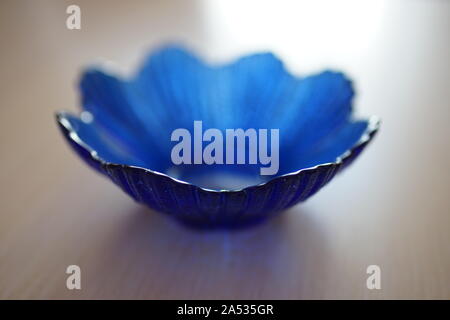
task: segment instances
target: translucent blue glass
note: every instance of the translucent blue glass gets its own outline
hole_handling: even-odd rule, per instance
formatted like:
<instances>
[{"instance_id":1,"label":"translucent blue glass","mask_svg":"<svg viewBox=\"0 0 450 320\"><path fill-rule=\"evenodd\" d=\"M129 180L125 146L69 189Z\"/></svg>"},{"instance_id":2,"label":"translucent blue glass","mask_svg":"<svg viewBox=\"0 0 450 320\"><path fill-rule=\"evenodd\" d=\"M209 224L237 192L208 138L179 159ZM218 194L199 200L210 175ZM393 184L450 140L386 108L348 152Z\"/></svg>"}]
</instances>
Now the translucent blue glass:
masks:
<instances>
[{"instance_id":1,"label":"translucent blue glass","mask_svg":"<svg viewBox=\"0 0 450 320\"><path fill-rule=\"evenodd\" d=\"M76 115L59 111L56 116L63 133L74 150L91 166L109 178L133 198L155 210L166 213L189 225L204 228L235 228L257 223L312 196L355 159L370 141L379 128L379 118L371 117L367 120L352 119L352 100L354 93L351 81L341 72L327 71L305 77L294 76L286 71L281 61L271 53L252 54L224 66L209 66L187 51L174 47L165 47L151 54L137 73L128 80L91 68L83 73L80 83L82 114ZM171 133L178 128L192 129L195 120L202 120L204 129L215 128L225 131L230 128L279 129L279 172L272 176L261 176L259 172L260 165L240 164L216 165L174 165L171 159Z\"/></svg>"}]
</instances>

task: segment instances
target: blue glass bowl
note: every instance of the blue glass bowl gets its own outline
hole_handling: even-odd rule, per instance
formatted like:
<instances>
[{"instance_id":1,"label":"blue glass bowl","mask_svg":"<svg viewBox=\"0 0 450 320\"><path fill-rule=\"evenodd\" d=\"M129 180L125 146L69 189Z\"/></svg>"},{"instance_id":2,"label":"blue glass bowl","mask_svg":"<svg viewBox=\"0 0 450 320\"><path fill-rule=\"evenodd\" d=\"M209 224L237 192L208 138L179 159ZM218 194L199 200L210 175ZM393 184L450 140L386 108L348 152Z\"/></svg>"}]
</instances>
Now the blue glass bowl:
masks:
<instances>
[{"instance_id":1,"label":"blue glass bowl","mask_svg":"<svg viewBox=\"0 0 450 320\"><path fill-rule=\"evenodd\" d=\"M351 81L339 72L327 71L305 77L297 77L288 73L280 60L270 53L252 54L224 66L209 66L187 51L174 47L165 47L151 54L137 74L126 80L94 68L87 69L81 77L80 86L83 109L79 116L64 112L57 112L56 117L64 135L71 146L87 164L108 177L134 199L157 211L166 213L188 225L205 228L232 228L245 226L261 222L281 211L307 199L314 194L357 157L377 132L380 122L375 116L365 120L352 120L352 100L354 93ZM192 128L194 120L202 120L204 127L221 129L230 128L279 128L279 170L275 176L261 176L256 165L174 165L170 158L172 146L171 133L178 128Z\"/></svg>"}]
</instances>

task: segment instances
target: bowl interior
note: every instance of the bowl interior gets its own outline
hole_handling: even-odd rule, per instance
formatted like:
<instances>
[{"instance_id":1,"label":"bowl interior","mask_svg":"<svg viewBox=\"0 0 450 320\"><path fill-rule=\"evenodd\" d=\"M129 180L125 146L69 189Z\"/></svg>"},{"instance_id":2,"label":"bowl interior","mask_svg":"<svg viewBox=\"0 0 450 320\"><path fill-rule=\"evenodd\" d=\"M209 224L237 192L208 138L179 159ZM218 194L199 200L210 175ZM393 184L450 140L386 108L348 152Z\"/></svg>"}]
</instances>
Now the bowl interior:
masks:
<instances>
[{"instance_id":1,"label":"bowl interior","mask_svg":"<svg viewBox=\"0 0 450 320\"><path fill-rule=\"evenodd\" d=\"M137 74L130 79L124 80L96 69L89 69L83 75L80 83L83 111L80 117L67 115L66 120L81 140L107 162L138 166L167 174L175 178L211 189L236 189L264 182L277 176L320 164L331 162L355 145L367 129L368 121L356 121L351 118L353 90L351 82L340 72L327 71L303 78L293 76L287 72L279 59L269 53L250 55L225 66L211 67L186 51L175 48L165 48L149 57ZM227 130L238 130L257 134L244 137L243 144L227 144ZM182 140L183 146L174 158L174 149ZM261 168L272 168L262 174ZM200 124L202 130L197 130L196 124ZM240 162L237 155L242 152ZM266 136L260 133L266 129ZM180 159L187 160L180 164Z\"/></svg>"}]
</instances>

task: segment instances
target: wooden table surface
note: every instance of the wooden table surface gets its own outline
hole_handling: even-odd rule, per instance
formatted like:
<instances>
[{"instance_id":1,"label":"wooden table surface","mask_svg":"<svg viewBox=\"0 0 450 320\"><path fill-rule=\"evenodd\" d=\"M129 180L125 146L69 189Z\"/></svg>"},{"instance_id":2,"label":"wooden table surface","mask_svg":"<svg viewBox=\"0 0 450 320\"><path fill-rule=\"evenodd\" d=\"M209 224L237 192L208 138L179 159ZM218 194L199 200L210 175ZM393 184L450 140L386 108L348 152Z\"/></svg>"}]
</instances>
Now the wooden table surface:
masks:
<instances>
[{"instance_id":1,"label":"wooden table surface","mask_svg":"<svg viewBox=\"0 0 450 320\"><path fill-rule=\"evenodd\" d=\"M337 2L173 1L0 1L0 50L0 144L1 148L0 189L0 299L157 298L267 298L271 299L332 298L386 299L391 298L450 298L450 125L450 1L350 1ZM182 227L163 216L135 203L110 182L87 167L72 153L59 133L53 117L54 110L77 110L79 100L76 84L81 68L100 58L111 60L125 73L135 68L147 49L154 48L162 42L182 42L211 61L227 61L246 52L269 49L280 55L294 73L303 74L327 67L344 70L355 80L357 92L355 106L361 116L378 115L384 120L380 133L354 165L306 203L297 206L271 222L252 229L235 232L196 232ZM74 2L81 7L82 30L66 30L66 7ZM73 264L80 266L82 290L66 289L66 267ZM368 290L366 267L377 264L381 269L381 290Z\"/></svg>"}]
</instances>

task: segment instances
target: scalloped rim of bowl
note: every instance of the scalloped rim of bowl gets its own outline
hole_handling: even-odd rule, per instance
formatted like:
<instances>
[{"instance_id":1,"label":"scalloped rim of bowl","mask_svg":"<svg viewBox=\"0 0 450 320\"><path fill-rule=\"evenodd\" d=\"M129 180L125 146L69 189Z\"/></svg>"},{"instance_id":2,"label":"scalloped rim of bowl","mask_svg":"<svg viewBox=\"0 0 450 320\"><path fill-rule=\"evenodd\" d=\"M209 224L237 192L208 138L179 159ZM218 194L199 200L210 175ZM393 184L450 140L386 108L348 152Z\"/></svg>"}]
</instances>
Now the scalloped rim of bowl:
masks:
<instances>
[{"instance_id":1,"label":"scalloped rim of bowl","mask_svg":"<svg viewBox=\"0 0 450 320\"><path fill-rule=\"evenodd\" d=\"M350 158L359 147L370 142L373 137L379 129L381 124L381 119L377 116L372 116L368 118L368 124L366 129L357 142L348 150L336 158L334 162L325 163L310 167L305 168L274 177L268 181L238 189L210 189L198 186L183 180L177 179L167 174L147 168L137 166L114 163L106 161L99 156L96 151L81 139L65 116L71 113L64 111L57 111L55 115L58 123L64 130L64 134L75 143L89 154L92 160L96 162L102 167L116 167L131 168L139 170L146 174L152 174L168 178L177 183L193 186L204 191L216 193L233 192L240 192L255 188L259 188L285 177L290 176L298 175L306 171L314 171L321 167L334 166L340 166L346 159Z\"/></svg>"}]
</instances>

